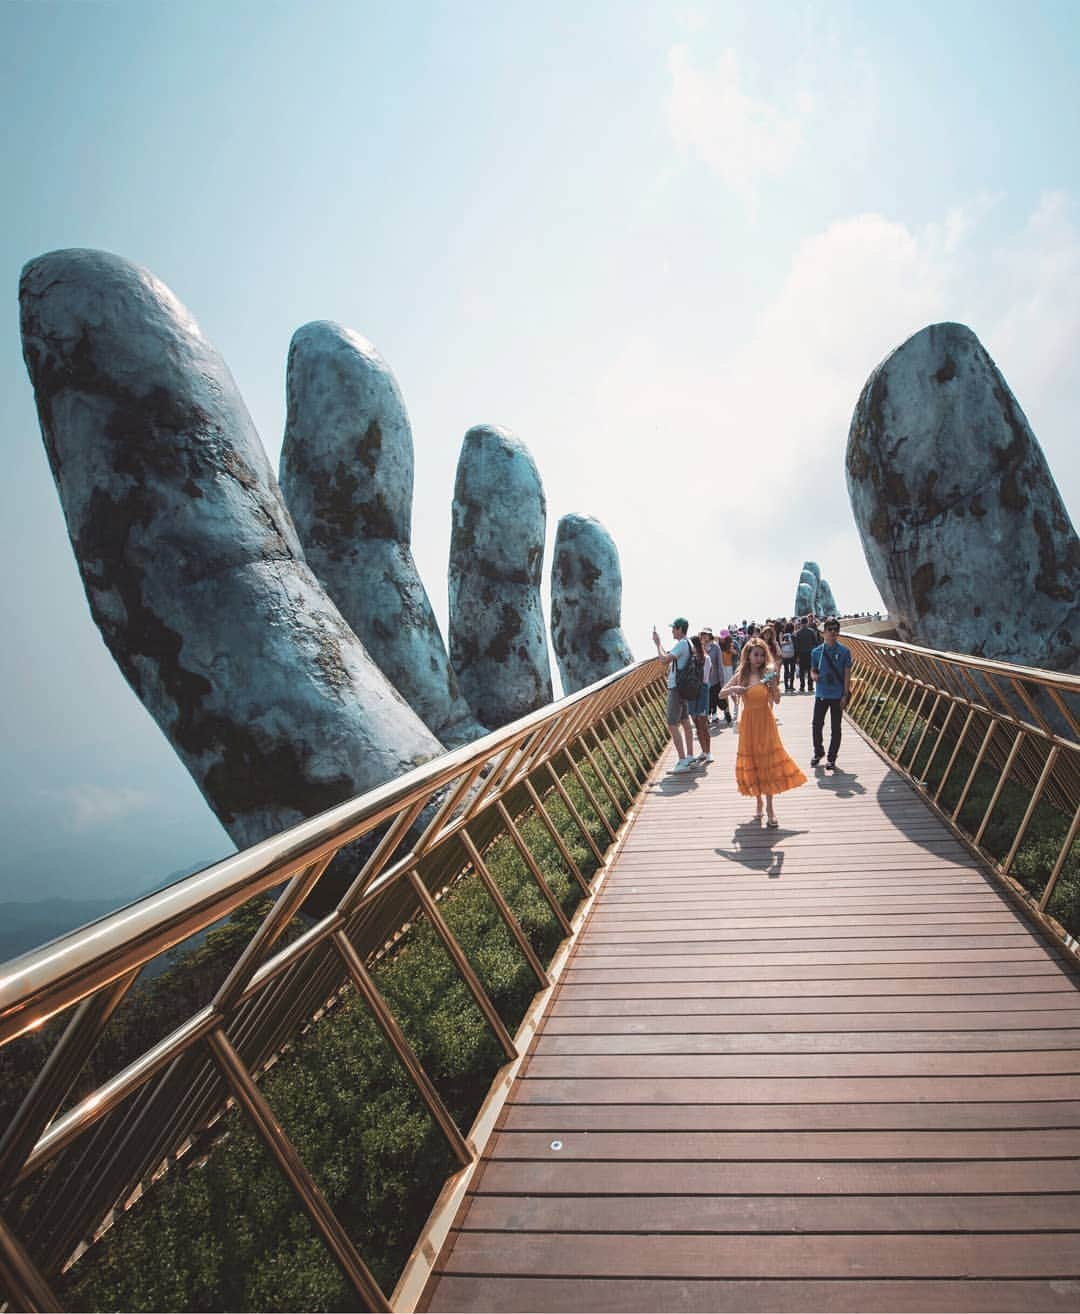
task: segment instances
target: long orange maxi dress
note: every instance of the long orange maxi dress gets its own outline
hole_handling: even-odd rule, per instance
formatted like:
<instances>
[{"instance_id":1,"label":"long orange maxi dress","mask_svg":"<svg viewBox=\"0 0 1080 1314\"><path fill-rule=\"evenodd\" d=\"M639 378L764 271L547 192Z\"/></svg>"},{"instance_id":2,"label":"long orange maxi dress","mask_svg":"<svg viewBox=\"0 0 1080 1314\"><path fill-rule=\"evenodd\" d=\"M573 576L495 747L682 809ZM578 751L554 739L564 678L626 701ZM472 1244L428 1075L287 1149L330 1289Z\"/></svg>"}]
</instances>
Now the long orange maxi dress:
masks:
<instances>
[{"instance_id":1,"label":"long orange maxi dress","mask_svg":"<svg viewBox=\"0 0 1080 1314\"><path fill-rule=\"evenodd\" d=\"M784 748L770 705L768 685L759 683L748 688L742 696L743 708L740 719L739 740L736 763L736 781L740 793L751 796L779 794L805 784L807 778Z\"/></svg>"}]
</instances>

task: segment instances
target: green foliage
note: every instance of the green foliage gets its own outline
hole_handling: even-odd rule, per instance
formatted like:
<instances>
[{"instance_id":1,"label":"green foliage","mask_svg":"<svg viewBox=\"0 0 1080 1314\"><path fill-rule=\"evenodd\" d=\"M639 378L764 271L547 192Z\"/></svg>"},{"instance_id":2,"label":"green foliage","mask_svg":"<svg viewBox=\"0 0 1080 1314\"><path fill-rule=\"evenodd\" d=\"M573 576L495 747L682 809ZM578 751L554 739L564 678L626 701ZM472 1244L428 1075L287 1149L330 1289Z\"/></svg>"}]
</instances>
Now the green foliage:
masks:
<instances>
[{"instance_id":1,"label":"green foliage","mask_svg":"<svg viewBox=\"0 0 1080 1314\"><path fill-rule=\"evenodd\" d=\"M92 1248L67 1276L62 1296L71 1308L93 1310L355 1310L356 1298L245 1118L233 1111L220 1124L224 1131L201 1164L171 1171ZM260 1081L260 1089L385 1292L391 1290L443 1183L455 1166L440 1133L360 998L346 991L339 1004L292 1044ZM505 1058L433 926L420 918L372 971L378 987L459 1126L467 1130ZM471 875L454 884L439 908L511 1032L517 1027L537 988L536 979L480 880ZM511 839L501 834L484 852L485 863L543 963L548 962L563 937L555 915ZM584 896L541 818L530 811L515 820L554 897L569 917ZM586 880L596 871L596 860L562 801L553 790L543 801L554 824ZM602 852L610 841L599 814L569 769L563 784ZM226 926L206 939L203 957L233 959L253 927L246 923L242 932ZM581 760L578 767L610 825L620 820L592 766ZM652 753L663 743L654 727L641 728Z\"/></svg>"}]
</instances>

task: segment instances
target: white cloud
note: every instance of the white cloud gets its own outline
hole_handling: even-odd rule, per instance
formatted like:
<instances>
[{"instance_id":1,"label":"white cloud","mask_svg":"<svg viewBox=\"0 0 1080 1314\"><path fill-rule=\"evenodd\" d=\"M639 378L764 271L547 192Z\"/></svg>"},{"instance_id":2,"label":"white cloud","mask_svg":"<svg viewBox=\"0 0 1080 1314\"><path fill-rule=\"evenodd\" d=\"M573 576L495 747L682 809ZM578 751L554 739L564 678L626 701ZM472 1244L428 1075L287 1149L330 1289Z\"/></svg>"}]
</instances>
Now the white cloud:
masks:
<instances>
[{"instance_id":1,"label":"white cloud","mask_svg":"<svg viewBox=\"0 0 1080 1314\"><path fill-rule=\"evenodd\" d=\"M92 783L85 783L71 787L63 792L63 801L71 810L68 820L69 827L76 831L83 831L127 816L145 809L149 796L136 788L125 786L107 787Z\"/></svg>"},{"instance_id":2,"label":"white cloud","mask_svg":"<svg viewBox=\"0 0 1080 1314\"><path fill-rule=\"evenodd\" d=\"M1041 395L1068 371L1080 347L1080 235L1067 198L1059 192L1042 194L1019 239L997 252L994 264L995 280L1006 294L999 312L987 329L993 340L987 342L988 349L1001 355L999 363L1010 381L1021 378L1035 396Z\"/></svg>"},{"instance_id":3,"label":"white cloud","mask_svg":"<svg viewBox=\"0 0 1080 1314\"><path fill-rule=\"evenodd\" d=\"M812 112L814 98L802 90L795 96L795 113L788 113L764 100L756 99L743 90L739 60L734 50L725 50L713 71L704 71L695 64L687 44L676 44L669 52L667 61L672 83L667 107L670 130L677 145L712 168L734 192L753 207L761 178L780 176L788 169L803 142L802 120Z\"/></svg>"},{"instance_id":4,"label":"white cloud","mask_svg":"<svg viewBox=\"0 0 1080 1314\"><path fill-rule=\"evenodd\" d=\"M607 521L622 554L627 631L643 656L641 638L663 598L687 614L713 623L788 607L803 556L818 556L842 606L873 605L877 602L847 500L844 459L850 416L867 376L885 355L928 323L954 318L968 324L988 347L1032 422L1068 505L1080 482L1080 455L1073 440L1075 404L1080 404L1080 234L1063 197L1042 197L1018 231L987 233L982 222L995 206L985 197L950 210L940 221L920 229L876 213L848 217L803 240L794 250L781 287L748 325L742 348L726 352L715 342L641 335L629 338L599 386L596 411L624 435L627 448L643 452L652 502L633 467L607 469L608 494L595 490L596 514ZM693 551L675 551L682 535Z\"/></svg>"}]
</instances>

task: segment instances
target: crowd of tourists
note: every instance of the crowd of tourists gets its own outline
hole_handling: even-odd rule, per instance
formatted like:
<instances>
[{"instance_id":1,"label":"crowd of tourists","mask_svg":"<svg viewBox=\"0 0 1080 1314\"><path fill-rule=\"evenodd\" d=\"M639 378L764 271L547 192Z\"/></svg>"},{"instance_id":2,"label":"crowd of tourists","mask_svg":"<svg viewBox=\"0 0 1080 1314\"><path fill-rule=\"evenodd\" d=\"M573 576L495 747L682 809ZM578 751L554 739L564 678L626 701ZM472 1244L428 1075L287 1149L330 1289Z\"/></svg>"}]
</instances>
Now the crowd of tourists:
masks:
<instances>
[{"instance_id":1,"label":"crowd of tourists","mask_svg":"<svg viewBox=\"0 0 1080 1314\"><path fill-rule=\"evenodd\" d=\"M810 720L811 766L835 770L841 742L843 709L850 697L851 650L839 642L839 619L810 616L733 624L715 632L708 626L691 635L688 619L679 616L671 622L672 645L665 649L655 628L652 637L659 657L668 667L667 727L678 756L672 774L703 770L713 763L712 734L730 726L740 735L735 769L738 792L756 799L756 817L772 829L779 825L774 808L774 796L805 784L807 778L783 746L774 712L784 693L813 696L813 710ZM825 718L831 723L828 750L824 744Z\"/></svg>"}]
</instances>

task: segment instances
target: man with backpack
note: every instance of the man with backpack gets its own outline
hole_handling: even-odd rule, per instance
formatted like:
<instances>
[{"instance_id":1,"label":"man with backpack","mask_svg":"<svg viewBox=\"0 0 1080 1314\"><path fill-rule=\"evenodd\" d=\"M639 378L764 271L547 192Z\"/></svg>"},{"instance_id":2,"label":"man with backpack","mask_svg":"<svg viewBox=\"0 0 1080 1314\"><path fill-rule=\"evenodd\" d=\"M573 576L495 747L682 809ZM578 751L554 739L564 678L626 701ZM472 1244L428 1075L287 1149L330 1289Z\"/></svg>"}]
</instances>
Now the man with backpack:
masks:
<instances>
[{"instance_id":1,"label":"man with backpack","mask_svg":"<svg viewBox=\"0 0 1080 1314\"><path fill-rule=\"evenodd\" d=\"M815 681L815 698L812 722L813 753L811 767L818 766L824 754L823 733L826 710L831 715L831 732L826 764L829 769L834 769L841 740L842 713L850 697L850 674L853 660L850 649L838 642L840 628L839 621L833 616L824 623L824 642L813 650L811 660Z\"/></svg>"},{"instance_id":2,"label":"man with backpack","mask_svg":"<svg viewBox=\"0 0 1080 1314\"><path fill-rule=\"evenodd\" d=\"M690 771L695 760L693 752L693 727L688 712L688 704L699 694L701 685L700 672L696 671L692 662L693 650L687 636L689 625L687 618L678 617L670 624L674 641L671 651L662 648L657 630L653 628L652 636L660 660L668 664L667 689L667 727L678 757L671 773L684 773ZM696 674L697 690L690 688Z\"/></svg>"}]
</instances>

